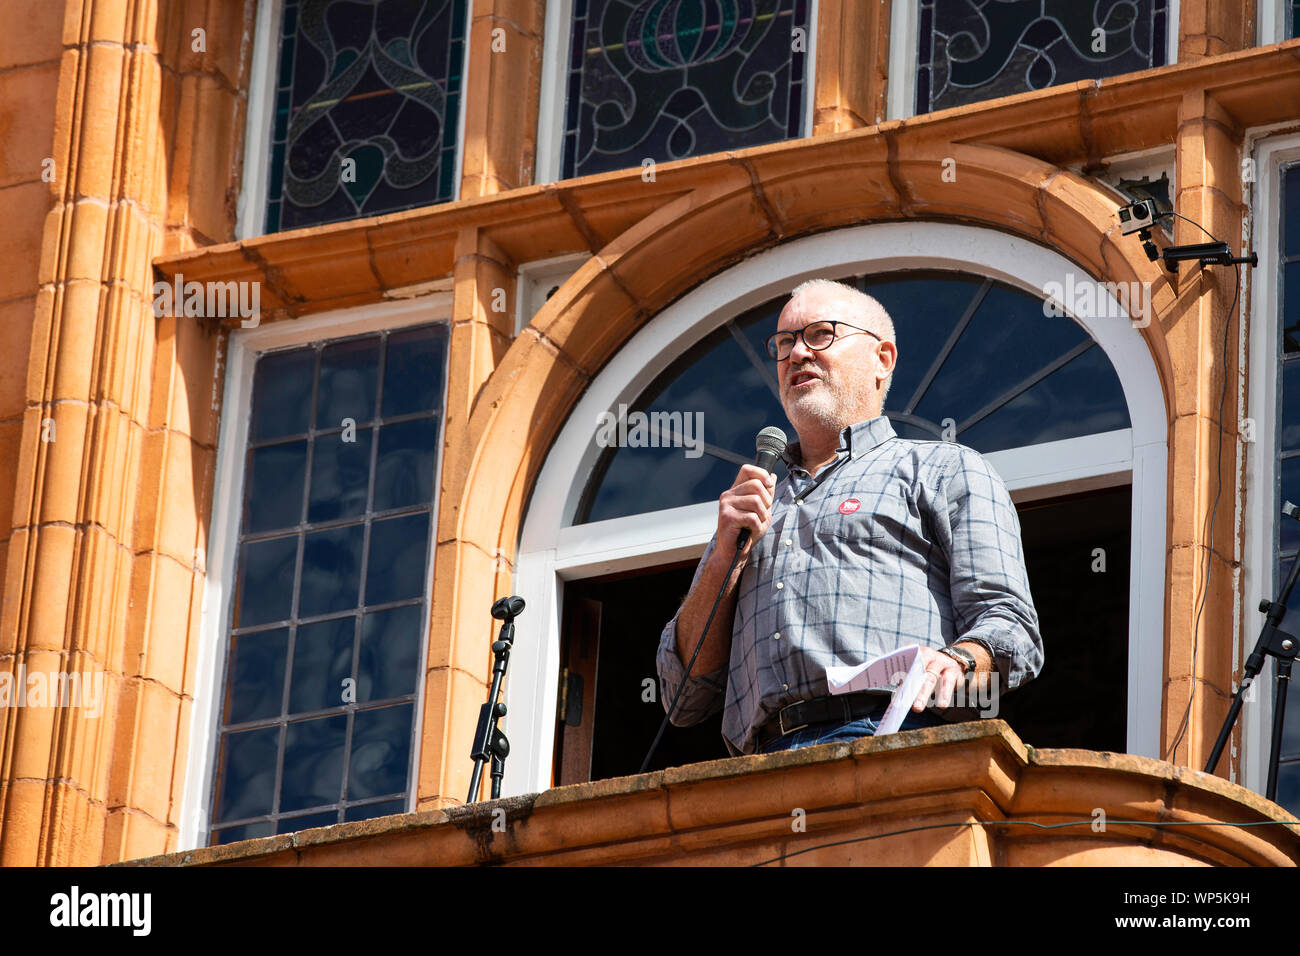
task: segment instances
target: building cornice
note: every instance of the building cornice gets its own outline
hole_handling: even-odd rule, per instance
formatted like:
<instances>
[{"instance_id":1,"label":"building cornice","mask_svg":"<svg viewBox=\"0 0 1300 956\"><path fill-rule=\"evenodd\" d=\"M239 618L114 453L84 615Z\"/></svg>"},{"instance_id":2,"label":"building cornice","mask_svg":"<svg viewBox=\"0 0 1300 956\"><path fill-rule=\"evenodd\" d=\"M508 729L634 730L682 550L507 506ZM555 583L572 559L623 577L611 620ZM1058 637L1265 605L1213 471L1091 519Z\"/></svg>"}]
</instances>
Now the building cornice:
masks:
<instances>
[{"instance_id":1,"label":"building cornice","mask_svg":"<svg viewBox=\"0 0 1300 956\"><path fill-rule=\"evenodd\" d=\"M723 759L436 811L390 816L132 861L146 866L276 865L321 866L609 865L975 865L1300 865L1300 824L1273 802L1222 778L1144 757L1070 749L1028 748L1003 721L993 718L772 754Z\"/></svg>"},{"instance_id":2,"label":"building cornice","mask_svg":"<svg viewBox=\"0 0 1300 956\"><path fill-rule=\"evenodd\" d=\"M402 290L452 275L458 237L467 231L483 231L516 264L576 252L598 252L637 223L684 196L742 177L750 181L756 205L771 217L772 200L763 187L771 176L789 176L792 166L810 169L848 165L878 155L893 176L894 164L914 153L932 154L941 143L999 147L1060 166L1099 167L1105 158L1174 144L1180 106L1188 96L1212 98L1240 131L1297 120L1300 115L1300 39L1098 81L1084 81L849 131L658 164L651 179L642 167L507 191L404 212L262 236L159 257L153 263L160 278L205 281L253 281L261 283L263 318L270 320L402 297ZM903 217L913 214L904 198L899 207ZM773 222L774 232L784 239L781 222Z\"/></svg>"}]
</instances>

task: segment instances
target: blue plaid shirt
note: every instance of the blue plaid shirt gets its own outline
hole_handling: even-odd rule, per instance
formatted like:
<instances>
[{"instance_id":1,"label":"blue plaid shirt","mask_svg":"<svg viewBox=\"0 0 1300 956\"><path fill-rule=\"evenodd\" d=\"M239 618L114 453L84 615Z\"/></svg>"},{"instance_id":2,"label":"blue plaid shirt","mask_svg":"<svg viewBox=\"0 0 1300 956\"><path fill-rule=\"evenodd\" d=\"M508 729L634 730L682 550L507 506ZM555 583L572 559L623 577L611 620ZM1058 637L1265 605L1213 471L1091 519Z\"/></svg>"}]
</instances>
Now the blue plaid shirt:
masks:
<instances>
[{"instance_id":1,"label":"blue plaid shirt","mask_svg":"<svg viewBox=\"0 0 1300 956\"><path fill-rule=\"evenodd\" d=\"M981 642L992 654L1003 691L1021 685L1042 670L1043 650L1023 557L1017 513L1000 478L976 451L955 443L900 439L884 416L846 428L836 458L813 478L797 464L797 445L790 446L789 476L776 484L770 527L754 548L739 580L729 667L688 679L673 724L691 726L724 707L722 731L732 754L755 752L757 731L787 704L828 695L827 666L858 664L912 643L936 649L964 640ZM683 680L684 662L676 653L677 617L663 631L656 660L665 710ZM696 580L717 540L713 540L697 568ZM688 635L691 650L700 635Z\"/></svg>"}]
</instances>

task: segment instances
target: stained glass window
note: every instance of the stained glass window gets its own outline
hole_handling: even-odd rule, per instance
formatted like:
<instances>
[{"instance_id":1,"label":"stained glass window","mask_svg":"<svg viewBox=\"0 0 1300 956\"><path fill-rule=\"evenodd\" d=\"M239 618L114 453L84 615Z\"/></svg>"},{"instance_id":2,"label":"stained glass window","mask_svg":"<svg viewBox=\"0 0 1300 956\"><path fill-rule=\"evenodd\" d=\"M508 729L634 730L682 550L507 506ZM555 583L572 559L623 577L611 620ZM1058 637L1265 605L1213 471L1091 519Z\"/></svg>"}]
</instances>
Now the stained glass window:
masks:
<instances>
[{"instance_id":1,"label":"stained glass window","mask_svg":"<svg viewBox=\"0 0 1300 956\"><path fill-rule=\"evenodd\" d=\"M1276 527L1276 576L1268 599L1275 598L1300 550L1300 524L1280 517L1282 502L1289 501L1300 506L1300 163L1282 169L1279 260L1281 281L1279 289L1279 370L1278 374L1279 406L1277 440L1279 478L1273 516ZM1279 768L1277 802L1293 813L1300 812L1300 693L1292 680L1286 708L1282 754ZM1293 635L1300 620L1295 613L1300 607L1300 588L1296 589L1288 603L1288 614L1282 628ZM1272 684L1273 663L1270 658L1259 678ZM1262 615L1256 618L1251 630L1253 640L1263 622Z\"/></svg>"},{"instance_id":2,"label":"stained glass window","mask_svg":"<svg viewBox=\"0 0 1300 956\"><path fill-rule=\"evenodd\" d=\"M413 208L453 199L465 25L465 0L284 0L265 227L270 232Z\"/></svg>"},{"instance_id":3,"label":"stained glass window","mask_svg":"<svg viewBox=\"0 0 1300 956\"><path fill-rule=\"evenodd\" d=\"M646 160L664 161L798 137L802 126L808 23L807 0L574 0L565 114L562 177L567 178L640 165Z\"/></svg>"},{"instance_id":4,"label":"stained glass window","mask_svg":"<svg viewBox=\"0 0 1300 956\"><path fill-rule=\"evenodd\" d=\"M410 768L426 604L426 583L447 349L447 326L431 325L349 338L263 354L255 366L244 494L212 816L214 845L403 811L410 785Z\"/></svg>"},{"instance_id":5,"label":"stained glass window","mask_svg":"<svg viewBox=\"0 0 1300 956\"><path fill-rule=\"evenodd\" d=\"M983 453L1129 428L1130 420L1122 388L1109 360L1082 327L1067 316L1048 316L1042 300L997 281L961 273L915 271L847 279L880 301L894 320L900 355L884 410L899 437L926 440L951 438ZM623 421L649 427L646 433L608 431L594 437L604 448L576 514L577 524L715 500L731 482L739 465L753 461L755 433L770 424L796 435L779 402L775 363L765 356L764 344L789 296L782 296L740 315L704 339L660 375L628 409Z\"/></svg>"},{"instance_id":6,"label":"stained glass window","mask_svg":"<svg viewBox=\"0 0 1300 956\"><path fill-rule=\"evenodd\" d=\"M1095 79L1164 65L1169 0L920 0L915 110L918 114L1084 79Z\"/></svg>"}]
</instances>

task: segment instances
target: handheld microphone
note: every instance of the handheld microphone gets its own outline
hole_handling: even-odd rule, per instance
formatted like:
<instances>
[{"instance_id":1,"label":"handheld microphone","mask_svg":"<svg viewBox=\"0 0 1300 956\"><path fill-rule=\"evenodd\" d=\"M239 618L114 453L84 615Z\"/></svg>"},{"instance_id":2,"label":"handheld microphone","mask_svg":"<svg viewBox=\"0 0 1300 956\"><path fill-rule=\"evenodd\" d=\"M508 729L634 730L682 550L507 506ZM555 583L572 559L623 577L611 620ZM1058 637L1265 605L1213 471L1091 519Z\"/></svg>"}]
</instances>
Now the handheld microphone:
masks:
<instances>
[{"instance_id":1,"label":"handheld microphone","mask_svg":"<svg viewBox=\"0 0 1300 956\"><path fill-rule=\"evenodd\" d=\"M759 432L756 439L756 455L755 464L769 473L775 474L775 467L787 447L787 438L782 429L770 425ZM739 531L735 550L739 551L743 549L751 537L750 528Z\"/></svg>"}]
</instances>

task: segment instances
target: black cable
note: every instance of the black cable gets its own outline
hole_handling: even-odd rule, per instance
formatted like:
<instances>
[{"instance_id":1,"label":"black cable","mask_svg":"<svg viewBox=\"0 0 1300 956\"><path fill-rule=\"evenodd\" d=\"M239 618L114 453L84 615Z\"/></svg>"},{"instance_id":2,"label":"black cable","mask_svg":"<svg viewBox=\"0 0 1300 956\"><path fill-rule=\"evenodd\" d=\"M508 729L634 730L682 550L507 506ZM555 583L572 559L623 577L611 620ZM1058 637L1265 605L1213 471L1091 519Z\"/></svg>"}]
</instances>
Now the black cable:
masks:
<instances>
[{"instance_id":1,"label":"black cable","mask_svg":"<svg viewBox=\"0 0 1300 956\"><path fill-rule=\"evenodd\" d=\"M665 730L669 723L689 679L692 667L706 639L713 621L740 557L741 549L737 547L704 626L703 631L687 664L677 691L649 749L637 773L645 773Z\"/></svg>"},{"instance_id":2,"label":"black cable","mask_svg":"<svg viewBox=\"0 0 1300 956\"><path fill-rule=\"evenodd\" d=\"M1169 217L1176 217L1185 221L1197 227L1209 237L1213 241L1218 242L1217 238L1207 230L1202 225L1187 217L1175 212L1170 212L1164 213L1157 217L1161 219Z\"/></svg>"}]
</instances>

